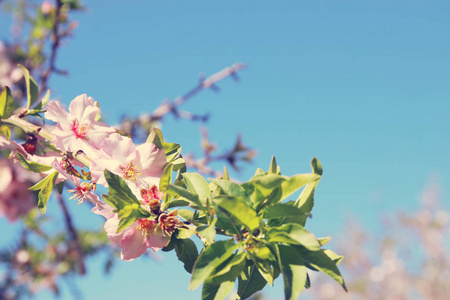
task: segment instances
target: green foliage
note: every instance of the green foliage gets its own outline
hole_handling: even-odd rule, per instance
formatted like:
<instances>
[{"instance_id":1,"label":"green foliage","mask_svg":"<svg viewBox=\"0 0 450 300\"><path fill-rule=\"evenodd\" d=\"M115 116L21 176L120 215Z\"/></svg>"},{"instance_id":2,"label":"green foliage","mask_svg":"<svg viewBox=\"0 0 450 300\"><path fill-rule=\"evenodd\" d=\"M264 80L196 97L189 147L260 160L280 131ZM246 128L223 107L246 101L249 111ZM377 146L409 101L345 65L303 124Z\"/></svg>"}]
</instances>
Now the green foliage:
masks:
<instances>
[{"instance_id":1,"label":"green foliage","mask_svg":"<svg viewBox=\"0 0 450 300\"><path fill-rule=\"evenodd\" d=\"M107 203L117 210L114 211L118 213L119 219L120 219L117 232L121 231L138 219L150 217L150 213L142 208L140 207L140 203L131 191L127 184L120 176L116 175L106 169L104 173L109 186L108 195L102 195L102 197L105 201Z\"/></svg>"},{"instance_id":2,"label":"green foliage","mask_svg":"<svg viewBox=\"0 0 450 300\"><path fill-rule=\"evenodd\" d=\"M188 207L179 210L178 215L188 226L179 227L171 237L171 242L165 247L164 251L174 250L187 272L192 273L189 289L196 289L203 283L202 299L224 299L233 288L238 278L238 299L245 299L261 289L268 283L272 285L275 279L281 274L284 280L285 299L297 299L304 288L310 286L307 269L324 273L334 279L346 290L345 284L337 266L342 258L330 250L321 249L331 238L317 238L304 227L314 203L314 192L323 172L320 162L314 158L311 163L312 173L295 175L290 177L282 175L274 157L267 173L259 169L249 181L239 184L231 181L228 175L221 179L209 179L209 182L197 173L178 173L177 178L173 184L172 173L176 168L169 161L164 170L160 183L160 190L165 192L163 210L180 206ZM110 192L102 197L119 212L121 230L139 218L149 217L149 213L141 208L139 202L121 178L105 170ZM165 144L159 131L154 129L148 140L164 148L170 156L172 161L177 157L178 146ZM195 233L200 238L204 247L199 255L192 239ZM303 187L297 199L290 197ZM226 236L225 240L218 235Z\"/></svg>"},{"instance_id":3,"label":"green foliage","mask_svg":"<svg viewBox=\"0 0 450 300\"><path fill-rule=\"evenodd\" d=\"M15 104L10 90L9 87L5 86L2 91L0 95L0 119L6 119L10 117L12 112L15 108Z\"/></svg>"},{"instance_id":4,"label":"green foliage","mask_svg":"<svg viewBox=\"0 0 450 300\"><path fill-rule=\"evenodd\" d=\"M38 208L41 213L41 214L45 214L48 200L51 194L57 178L59 173L55 171L49 175L39 182L37 183L33 186L28 189L32 191L38 191L39 189L38 198Z\"/></svg>"},{"instance_id":5,"label":"green foliage","mask_svg":"<svg viewBox=\"0 0 450 300\"><path fill-rule=\"evenodd\" d=\"M10 131L9 127L5 126L0 126L0 135L5 137L8 141L10 139L11 135L11 129Z\"/></svg>"},{"instance_id":6,"label":"green foliage","mask_svg":"<svg viewBox=\"0 0 450 300\"><path fill-rule=\"evenodd\" d=\"M194 265L191 280L189 285L189 289L191 290L195 289L201 284L225 261L232 256L234 251L239 247L231 240L226 241L219 241L205 248L198 258Z\"/></svg>"},{"instance_id":7,"label":"green foliage","mask_svg":"<svg viewBox=\"0 0 450 300\"><path fill-rule=\"evenodd\" d=\"M153 127L148 137L146 142L152 143L159 149L164 149L166 157L167 164L173 164L173 170L176 171L180 170L184 173L186 169L185 162L181 155L181 145L174 143L170 143L164 142L162 133L160 129Z\"/></svg>"},{"instance_id":8,"label":"green foliage","mask_svg":"<svg viewBox=\"0 0 450 300\"><path fill-rule=\"evenodd\" d=\"M17 154L17 158L20 163L22 166L24 168L31 171L39 173L51 170L53 168L50 166L46 165L30 161L23 156L22 154L18 153Z\"/></svg>"},{"instance_id":9,"label":"green foliage","mask_svg":"<svg viewBox=\"0 0 450 300\"><path fill-rule=\"evenodd\" d=\"M20 65L19 66L23 72L26 85L27 97L27 104L26 108L27 110L31 108L33 104L37 101L38 95L38 88L36 83L32 76L30 74L28 70L24 66Z\"/></svg>"},{"instance_id":10,"label":"green foliage","mask_svg":"<svg viewBox=\"0 0 450 300\"><path fill-rule=\"evenodd\" d=\"M188 239L180 239L172 238L173 243L177 256L180 261L184 263L184 267L185 269L188 273L192 273L192 270L196 260L198 256L198 253L197 248L192 240Z\"/></svg>"}]
</instances>

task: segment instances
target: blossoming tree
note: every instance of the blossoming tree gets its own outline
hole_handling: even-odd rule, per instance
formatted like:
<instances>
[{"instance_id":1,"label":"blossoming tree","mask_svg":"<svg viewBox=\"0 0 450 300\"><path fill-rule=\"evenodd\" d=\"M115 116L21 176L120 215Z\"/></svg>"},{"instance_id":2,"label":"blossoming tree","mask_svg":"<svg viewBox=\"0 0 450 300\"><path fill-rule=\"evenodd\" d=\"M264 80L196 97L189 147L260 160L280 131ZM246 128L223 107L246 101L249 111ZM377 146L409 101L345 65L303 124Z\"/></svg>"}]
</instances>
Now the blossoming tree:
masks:
<instances>
[{"instance_id":1,"label":"blossoming tree","mask_svg":"<svg viewBox=\"0 0 450 300\"><path fill-rule=\"evenodd\" d=\"M0 95L0 146L2 153L0 164L0 212L12 222L22 219L27 229L35 234L46 236L40 229L40 219L35 210L45 215L48 201L55 199L60 203L73 244L58 263L66 263L66 272L77 270L81 274L86 273L81 257L105 246L106 242L96 245L79 237L95 234L76 232L65 209L63 194L67 192L72 200L92 206L92 213L104 217L104 231L97 236L107 236L112 244L119 248L121 260L128 261L137 259L148 251L175 251L185 270L191 274L189 289L193 290L202 285L202 299L222 299L231 292L237 280L237 295L244 300L281 276L286 299L297 299L304 288L309 288L310 282L307 270L324 272L346 289L345 284L337 266L343 257L324 247L331 238L318 238L304 227L313 207L315 190L323 172L321 163L314 157L311 162L312 172L287 177L282 175L275 159L271 161L268 170L257 169L254 176L245 182L239 183L231 179L225 167L222 175L206 179L199 173L190 172L189 167L194 167L204 174L216 174L204 164L188 161L181 155L181 145L164 141L161 131L151 121L159 120L167 113L178 113L177 107L200 90L213 87L216 82L237 72L243 66L238 64L201 81L197 87L175 102L162 104L154 113L134 120L125 120L120 128L115 128L102 121L100 104L84 94L74 97L67 110L58 100L52 100L46 86L49 76L56 71L55 58L60 40L69 35L75 26L67 20L69 11L80 8L79 2L57 0L54 5L47 1L37 8L34 29L39 28L40 35L32 34L30 40L52 39L52 49L47 68L39 73L45 60L41 48L27 53L27 68L19 64L22 75L17 75L17 66L9 62L10 69ZM48 287L56 289L54 279L59 273L34 261L33 251L25 242L14 251L10 266L19 273L31 268L36 277L46 273ZM242 152L250 154L239 139L228 157L232 167L236 160L232 155ZM145 141L139 144L136 132L147 135ZM7 280L19 285L12 273L6 276ZM40 88L31 74L33 70L39 76ZM36 282L32 276L29 282L31 293ZM205 146L207 159L213 149ZM47 238L49 245L55 242ZM1 291L7 291L8 287L2 287Z\"/></svg>"}]
</instances>

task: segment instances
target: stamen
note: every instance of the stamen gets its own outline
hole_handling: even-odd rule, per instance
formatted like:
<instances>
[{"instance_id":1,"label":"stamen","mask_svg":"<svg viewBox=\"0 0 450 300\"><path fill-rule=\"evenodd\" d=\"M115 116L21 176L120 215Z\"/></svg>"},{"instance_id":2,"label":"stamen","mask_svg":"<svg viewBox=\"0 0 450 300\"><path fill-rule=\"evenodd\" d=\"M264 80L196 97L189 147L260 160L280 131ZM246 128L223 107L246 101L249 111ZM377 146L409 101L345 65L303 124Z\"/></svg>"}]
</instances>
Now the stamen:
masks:
<instances>
[{"instance_id":1,"label":"stamen","mask_svg":"<svg viewBox=\"0 0 450 300\"><path fill-rule=\"evenodd\" d=\"M77 201L78 203L78 205L83 203L86 198L86 196L85 194L91 191L91 186L90 184L86 182L82 182L79 186L77 185L75 189L69 190L68 191L69 193L73 193L73 196L68 199L73 199Z\"/></svg>"},{"instance_id":2,"label":"stamen","mask_svg":"<svg viewBox=\"0 0 450 300\"><path fill-rule=\"evenodd\" d=\"M123 177L128 180L136 181L136 177L142 174L139 169L139 167L134 165L133 162L131 162L125 167L120 167L123 173Z\"/></svg>"},{"instance_id":3,"label":"stamen","mask_svg":"<svg viewBox=\"0 0 450 300\"><path fill-rule=\"evenodd\" d=\"M155 226L156 222L153 220L143 219L138 220L139 223L138 228L139 229L141 230L143 235L146 237L151 234L153 233Z\"/></svg>"},{"instance_id":4,"label":"stamen","mask_svg":"<svg viewBox=\"0 0 450 300\"><path fill-rule=\"evenodd\" d=\"M84 138L87 134L88 130L90 129L89 125L85 124L80 124L78 121L74 121L74 122L72 126L72 130L77 138Z\"/></svg>"}]
</instances>

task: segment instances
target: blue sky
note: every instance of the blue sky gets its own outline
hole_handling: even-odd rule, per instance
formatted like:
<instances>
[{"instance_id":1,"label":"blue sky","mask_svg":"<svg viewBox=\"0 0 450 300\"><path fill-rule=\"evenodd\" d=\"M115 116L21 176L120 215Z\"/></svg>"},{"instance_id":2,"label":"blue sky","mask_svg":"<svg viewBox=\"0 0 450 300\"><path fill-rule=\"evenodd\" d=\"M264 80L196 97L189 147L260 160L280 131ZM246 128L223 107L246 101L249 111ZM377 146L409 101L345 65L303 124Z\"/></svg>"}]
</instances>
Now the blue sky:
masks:
<instances>
[{"instance_id":1,"label":"blue sky","mask_svg":"<svg viewBox=\"0 0 450 300\"><path fill-rule=\"evenodd\" d=\"M255 163L234 177L241 180L249 178L257 167L267 168L273 154L276 158L284 175L310 172L309 162L313 156L319 158L324 168L324 176L318 187L313 215L307 227L319 236L333 235L335 239L344 238L343 225L352 218L359 219L366 228L376 231L380 214L401 210L413 210L417 207L420 194L431 178L436 178L444 190L442 201L448 203L449 176L446 171L450 169L448 154L450 150L448 113L450 109L450 3L446 1L225 1L112 1L84 1L90 11L74 16L80 21L74 37L58 54L58 67L71 71L69 77L53 77L51 81L55 96L67 103L77 95L86 93L99 101L103 112L111 124L116 123L123 112L133 116L152 111L164 98L175 98L195 85L201 72L209 75L236 62L246 62L250 68L239 73L242 82L235 84L231 79L220 83L221 93L205 91L183 107L197 113L212 113L208 126L211 139L223 147L231 146L237 133L241 133L245 142L259 152ZM100 261L89 261L89 276L76 280L86 299L97 299L100 295L114 299L124 296L145 300L148 290L156 291L155 300L162 297L161 286L168 287L166 298L198 299L201 291L187 292L188 278L173 254L161 254L164 261L159 263L146 259L120 263L111 277L102 276ZM181 144L186 151L198 151L200 140L199 125L169 117L162 129L167 140ZM280 296L281 280L273 297ZM9 26L8 20L0 20L2 28ZM8 36L7 30L1 30L0 39ZM83 219L97 217L87 214Z\"/></svg>"}]
</instances>

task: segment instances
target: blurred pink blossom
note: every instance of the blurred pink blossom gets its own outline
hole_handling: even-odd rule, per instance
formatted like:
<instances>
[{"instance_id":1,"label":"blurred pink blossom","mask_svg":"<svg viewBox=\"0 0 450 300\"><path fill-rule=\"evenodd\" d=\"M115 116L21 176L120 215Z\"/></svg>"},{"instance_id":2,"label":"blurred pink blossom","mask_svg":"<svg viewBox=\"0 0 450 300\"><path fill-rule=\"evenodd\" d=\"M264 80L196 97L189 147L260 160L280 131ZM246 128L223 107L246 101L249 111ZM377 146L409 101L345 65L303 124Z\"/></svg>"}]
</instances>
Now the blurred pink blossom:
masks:
<instances>
[{"instance_id":1,"label":"blurred pink blossom","mask_svg":"<svg viewBox=\"0 0 450 300\"><path fill-rule=\"evenodd\" d=\"M5 216L8 220L12 222L18 219L19 216L27 214L32 209L35 207L35 202L32 193L27 189L31 186L29 182L25 180L28 176L23 176L19 173L26 171L10 162L8 159L0 159L0 215Z\"/></svg>"},{"instance_id":2,"label":"blurred pink blossom","mask_svg":"<svg viewBox=\"0 0 450 300\"><path fill-rule=\"evenodd\" d=\"M52 3L48 1L44 1L41 6L41 10L43 14L47 15L51 13L52 9Z\"/></svg>"}]
</instances>

